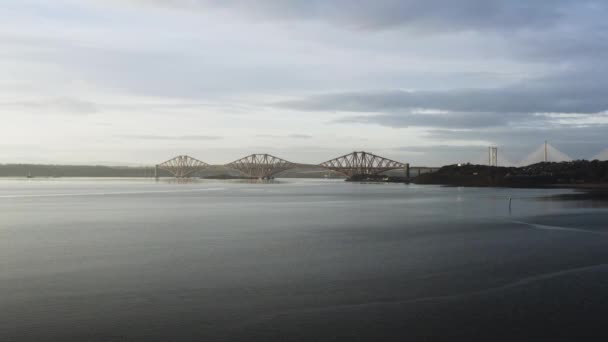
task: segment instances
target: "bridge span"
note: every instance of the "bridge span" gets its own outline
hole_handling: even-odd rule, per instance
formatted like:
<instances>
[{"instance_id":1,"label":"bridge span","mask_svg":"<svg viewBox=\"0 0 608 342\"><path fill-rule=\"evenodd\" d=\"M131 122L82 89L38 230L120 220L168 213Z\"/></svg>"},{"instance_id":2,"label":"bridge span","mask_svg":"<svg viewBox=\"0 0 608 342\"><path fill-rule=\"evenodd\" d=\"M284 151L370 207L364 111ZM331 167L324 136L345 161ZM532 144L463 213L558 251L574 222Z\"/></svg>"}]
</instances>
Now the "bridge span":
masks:
<instances>
[{"instance_id":1,"label":"bridge span","mask_svg":"<svg viewBox=\"0 0 608 342\"><path fill-rule=\"evenodd\" d=\"M210 165L204 162L186 155L180 155L155 166L155 177L158 177L158 169L164 170L172 174L177 178L185 178L190 176L194 173L205 169L209 167Z\"/></svg>"},{"instance_id":2,"label":"bridge span","mask_svg":"<svg viewBox=\"0 0 608 342\"><path fill-rule=\"evenodd\" d=\"M296 167L298 164L293 163L283 159L267 154L252 154L225 165L227 167L236 170L249 177L260 179L271 179L275 175L286 170Z\"/></svg>"},{"instance_id":3,"label":"bridge span","mask_svg":"<svg viewBox=\"0 0 608 342\"><path fill-rule=\"evenodd\" d=\"M407 178L409 178L409 164L406 164L389 159L381 157L377 155L363 151L358 152L357 151L344 155L319 164L321 166L328 169L346 175L349 179L358 176L370 176L379 174L390 170L399 169L404 169Z\"/></svg>"}]
</instances>

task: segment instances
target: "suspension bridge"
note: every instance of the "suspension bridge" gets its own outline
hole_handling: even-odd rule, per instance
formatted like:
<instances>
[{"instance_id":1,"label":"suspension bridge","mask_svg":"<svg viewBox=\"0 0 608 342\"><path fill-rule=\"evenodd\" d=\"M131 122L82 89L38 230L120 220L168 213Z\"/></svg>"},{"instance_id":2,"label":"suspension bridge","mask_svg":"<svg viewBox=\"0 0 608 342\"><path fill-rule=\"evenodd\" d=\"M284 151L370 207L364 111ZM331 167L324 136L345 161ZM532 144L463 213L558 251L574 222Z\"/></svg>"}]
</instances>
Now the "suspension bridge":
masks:
<instances>
[{"instance_id":1,"label":"suspension bridge","mask_svg":"<svg viewBox=\"0 0 608 342\"><path fill-rule=\"evenodd\" d=\"M477 158L473 160L472 164L476 164L493 166L512 167L518 167L525 166L541 162L564 162L571 161L574 159L547 142L539 145L539 146L519 161L515 162L505 155L505 149L500 149L496 146L490 146L487 152L481 153ZM608 148L601 153L591 158L602 160L608 159Z\"/></svg>"}]
</instances>

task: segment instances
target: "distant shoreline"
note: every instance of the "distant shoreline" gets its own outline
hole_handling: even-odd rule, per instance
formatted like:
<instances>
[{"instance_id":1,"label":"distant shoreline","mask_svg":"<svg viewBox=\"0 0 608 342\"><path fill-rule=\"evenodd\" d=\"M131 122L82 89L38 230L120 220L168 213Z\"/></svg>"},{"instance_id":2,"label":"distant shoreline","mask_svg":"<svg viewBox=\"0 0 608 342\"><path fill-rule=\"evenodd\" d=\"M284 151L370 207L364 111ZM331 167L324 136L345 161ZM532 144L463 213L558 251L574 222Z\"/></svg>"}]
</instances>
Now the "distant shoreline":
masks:
<instances>
[{"instance_id":1,"label":"distant shoreline","mask_svg":"<svg viewBox=\"0 0 608 342\"><path fill-rule=\"evenodd\" d=\"M549 162L544 162L521 167L495 167L484 165L461 164L444 166L436 172L420 175L412 180L417 184L429 184L453 186L490 187L521 188L565 188L588 189L608 189L608 161L582 161L562 162L557 163Z\"/></svg>"}]
</instances>

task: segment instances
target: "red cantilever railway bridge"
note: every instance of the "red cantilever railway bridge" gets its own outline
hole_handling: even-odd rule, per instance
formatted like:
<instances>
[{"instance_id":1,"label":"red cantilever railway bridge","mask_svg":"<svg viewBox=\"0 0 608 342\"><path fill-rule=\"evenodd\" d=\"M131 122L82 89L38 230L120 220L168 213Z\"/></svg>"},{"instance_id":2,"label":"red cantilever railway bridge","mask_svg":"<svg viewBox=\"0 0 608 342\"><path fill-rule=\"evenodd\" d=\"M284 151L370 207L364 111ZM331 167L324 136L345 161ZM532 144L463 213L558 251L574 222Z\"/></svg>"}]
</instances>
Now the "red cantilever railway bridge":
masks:
<instances>
[{"instance_id":1,"label":"red cantilever railway bridge","mask_svg":"<svg viewBox=\"0 0 608 342\"><path fill-rule=\"evenodd\" d=\"M319 164L318 166L343 174L348 177L376 175L390 170L399 169L404 169L409 177L409 164L399 162L370 153L361 151L344 155ZM253 154L224 165L229 168L236 170L249 177L263 179L270 179L280 172L303 165L303 164L294 163L268 154ZM181 155L157 165L156 168L167 171L178 178L190 177L193 173L207 169L210 165L197 159L185 155Z\"/></svg>"}]
</instances>

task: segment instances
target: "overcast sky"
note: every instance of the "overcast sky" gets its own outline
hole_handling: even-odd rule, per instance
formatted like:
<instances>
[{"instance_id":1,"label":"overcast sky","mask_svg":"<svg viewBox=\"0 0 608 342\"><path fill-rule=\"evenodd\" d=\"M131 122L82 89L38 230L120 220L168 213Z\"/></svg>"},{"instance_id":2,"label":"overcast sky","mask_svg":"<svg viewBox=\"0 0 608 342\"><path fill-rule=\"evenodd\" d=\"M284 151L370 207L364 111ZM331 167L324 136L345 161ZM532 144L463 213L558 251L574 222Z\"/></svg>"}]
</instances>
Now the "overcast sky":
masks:
<instances>
[{"instance_id":1,"label":"overcast sky","mask_svg":"<svg viewBox=\"0 0 608 342\"><path fill-rule=\"evenodd\" d=\"M439 165L458 162L487 160L487 145L499 145L499 155L514 161L522 160L545 140L573 158L593 158L608 147L608 1L575 0L377 0L371 1L341 0L0 0L0 162L152 164L186 153L210 163L226 163L250 153L270 153L295 162L318 163L355 150L364 150L416 165Z\"/></svg>"}]
</instances>

